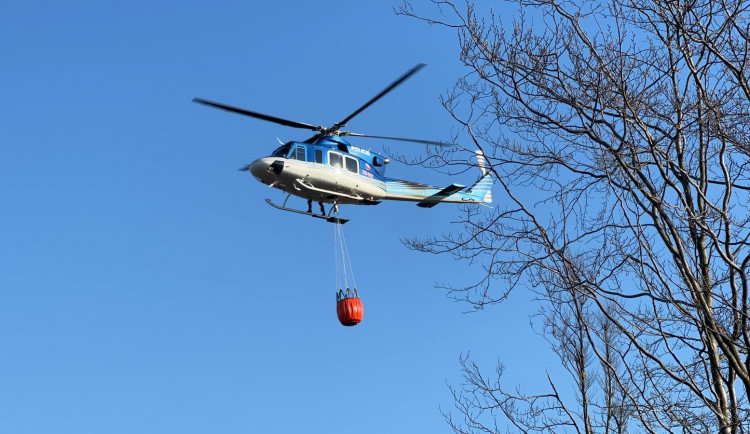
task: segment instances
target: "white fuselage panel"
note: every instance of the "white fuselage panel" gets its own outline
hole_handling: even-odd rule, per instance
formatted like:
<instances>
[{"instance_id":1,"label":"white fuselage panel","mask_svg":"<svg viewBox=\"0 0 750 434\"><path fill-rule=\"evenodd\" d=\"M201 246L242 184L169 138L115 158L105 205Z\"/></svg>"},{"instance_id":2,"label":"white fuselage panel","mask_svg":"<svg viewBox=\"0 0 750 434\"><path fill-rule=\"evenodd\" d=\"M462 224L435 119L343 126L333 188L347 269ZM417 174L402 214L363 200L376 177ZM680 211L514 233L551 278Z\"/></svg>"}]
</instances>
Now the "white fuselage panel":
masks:
<instances>
[{"instance_id":1,"label":"white fuselage panel","mask_svg":"<svg viewBox=\"0 0 750 434\"><path fill-rule=\"evenodd\" d=\"M329 203L350 204L382 201L386 194L384 181L373 180L358 174L350 172L343 168L335 168L330 165L277 157L264 157L255 161L250 165L249 169L253 176L263 183L300 197L316 201Z\"/></svg>"}]
</instances>

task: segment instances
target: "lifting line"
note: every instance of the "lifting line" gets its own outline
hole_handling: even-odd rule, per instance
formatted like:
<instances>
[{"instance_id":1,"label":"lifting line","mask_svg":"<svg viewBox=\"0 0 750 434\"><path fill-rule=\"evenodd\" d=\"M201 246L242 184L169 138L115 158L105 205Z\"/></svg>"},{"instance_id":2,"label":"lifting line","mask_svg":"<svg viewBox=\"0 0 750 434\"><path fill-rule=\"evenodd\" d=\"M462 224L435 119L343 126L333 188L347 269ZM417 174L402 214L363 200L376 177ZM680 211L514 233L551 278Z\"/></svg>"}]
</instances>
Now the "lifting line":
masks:
<instances>
[{"instance_id":1,"label":"lifting line","mask_svg":"<svg viewBox=\"0 0 750 434\"><path fill-rule=\"evenodd\" d=\"M334 224L334 233L336 272L336 287L341 294L343 298L358 297L354 275L344 234L342 224ZM338 217L337 211L333 216Z\"/></svg>"}]
</instances>

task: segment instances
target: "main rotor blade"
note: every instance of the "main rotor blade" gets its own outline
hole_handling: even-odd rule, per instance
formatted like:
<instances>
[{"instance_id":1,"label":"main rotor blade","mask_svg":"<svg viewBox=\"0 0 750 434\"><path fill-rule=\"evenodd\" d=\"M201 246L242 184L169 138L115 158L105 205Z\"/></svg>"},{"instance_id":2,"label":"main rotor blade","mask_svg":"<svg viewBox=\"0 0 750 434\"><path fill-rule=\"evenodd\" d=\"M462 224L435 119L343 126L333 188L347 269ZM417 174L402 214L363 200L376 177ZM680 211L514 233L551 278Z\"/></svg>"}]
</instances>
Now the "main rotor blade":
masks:
<instances>
[{"instance_id":1,"label":"main rotor blade","mask_svg":"<svg viewBox=\"0 0 750 434\"><path fill-rule=\"evenodd\" d=\"M443 147L448 147L455 146L455 144L445 142L416 139L396 137L373 135L347 132L343 132L339 135L346 136L350 136L381 139L401 141L408 142L424 144Z\"/></svg>"},{"instance_id":2,"label":"main rotor blade","mask_svg":"<svg viewBox=\"0 0 750 434\"><path fill-rule=\"evenodd\" d=\"M334 125L335 126L331 129L335 131L339 128L345 125L353 118L366 109L375 102L406 80L426 65L421 63L411 69L378 94L358 109L343 120Z\"/></svg>"},{"instance_id":3,"label":"main rotor blade","mask_svg":"<svg viewBox=\"0 0 750 434\"><path fill-rule=\"evenodd\" d=\"M243 115L252 117L291 127L296 128L307 129L315 131L320 131L324 128L321 127L305 123L289 120L252 111L219 103L198 98L195 98L191 101L198 103L229 111Z\"/></svg>"}]
</instances>

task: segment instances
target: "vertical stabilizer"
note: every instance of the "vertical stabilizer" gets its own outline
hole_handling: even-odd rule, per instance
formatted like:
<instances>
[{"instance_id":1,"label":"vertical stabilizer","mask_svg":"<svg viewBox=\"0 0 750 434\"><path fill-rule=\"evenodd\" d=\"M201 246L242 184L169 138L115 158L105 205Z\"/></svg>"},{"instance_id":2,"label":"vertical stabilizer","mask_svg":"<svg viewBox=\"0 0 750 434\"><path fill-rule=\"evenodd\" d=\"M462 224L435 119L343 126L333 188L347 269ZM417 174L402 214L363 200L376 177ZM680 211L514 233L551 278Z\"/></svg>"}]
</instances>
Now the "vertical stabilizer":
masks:
<instances>
[{"instance_id":1,"label":"vertical stabilizer","mask_svg":"<svg viewBox=\"0 0 750 434\"><path fill-rule=\"evenodd\" d=\"M484 203L492 203L492 199L491 188L494 183L491 174L488 170L486 157L481 150L475 150L478 165L481 171L482 176L475 185L470 188L472 192L478 195L484 194L481 200ZM486 193L483 192L486 188Z\"/></svg>"}]
</instances>

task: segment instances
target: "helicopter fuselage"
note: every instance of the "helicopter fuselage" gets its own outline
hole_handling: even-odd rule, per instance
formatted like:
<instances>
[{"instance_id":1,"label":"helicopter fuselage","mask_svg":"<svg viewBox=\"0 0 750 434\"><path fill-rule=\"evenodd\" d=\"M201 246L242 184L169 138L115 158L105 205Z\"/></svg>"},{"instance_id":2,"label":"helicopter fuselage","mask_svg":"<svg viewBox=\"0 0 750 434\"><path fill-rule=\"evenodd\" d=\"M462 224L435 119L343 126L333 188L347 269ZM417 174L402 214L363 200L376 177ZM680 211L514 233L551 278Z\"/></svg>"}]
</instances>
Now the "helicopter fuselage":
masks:
<instances>
[{"instance_id":1,"label":"helicopter fuselage","mask_svg":"<svg viewBox=\"0 0 750 434\"><path fill-rule=\"evenodd\" d=\"M390 161L382 155L351 145L343 136L380 139L423 144L434 146L452 146L452 144L429 140L355 133L341 130L355 117L425 66L420 63L412 68L363 105L343 119L329 127L291 120L199 98L194 98L193 102L293 128L315 131L315 136L301 142L292 141L283 144L269 156L260 158L241 169L249 171L260 182L288 193L287 199L292 195L312 201L323 203L335 204L330 210L337 212L339 204L376 205L383 200L412 201L425 208L430 208L440 203L468 203L485 204L491 202L491 188L494 180L487 169L485 156L478 150L476 158L482 175L469 187L455 183L441 187L385 177L385 166ZM269 204L279 209L321 217L313 214L308 203L308 212L287 208L286 201L280 206L267 199ZM325 219L334 223L345 223L343 219L334 216Z\"/></svg>"},{"instance_id":2,"label":"helicopter fuselage","mask_svg":"<svg viewBox=\"0 0 750 434\"><path fill-rule=\"evenodd\" d=\"M472 186L467 189L464 185L452 184L443 188L411 181L385 178L385 166L390 160L379 154L353 146L342 138L330 136L304 142L289 142L276 149L271 156L259 158L245 167L260 182L298 197L323 203L342 204L375 205L384 200L412 201L423 207L431 207L441 202L454 203L491 203L490 189L493 183L491 175L485 170L483 157L477 156L482 174Z\"/></svg>"},{"instance_id":3,"label":"helicopter fuselage","mask_svg":"<svg viewBox=\"0 0 750 434\"><path fill-rule=\"evenodd\" d=\"M387 159L380 155L351 145L342 138L322 138L313 143L297 142L288 142L277 149L271 156L259 158L246 167L256 179L265 184L302 198L325 203L376 205L386 197L386 185L384 175Z\"/></svg>"}]
</instances>

